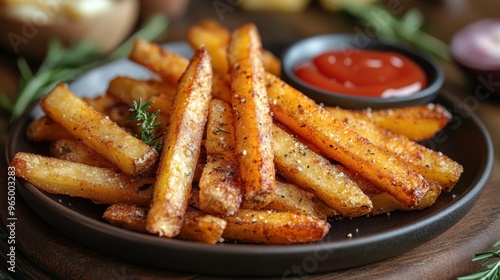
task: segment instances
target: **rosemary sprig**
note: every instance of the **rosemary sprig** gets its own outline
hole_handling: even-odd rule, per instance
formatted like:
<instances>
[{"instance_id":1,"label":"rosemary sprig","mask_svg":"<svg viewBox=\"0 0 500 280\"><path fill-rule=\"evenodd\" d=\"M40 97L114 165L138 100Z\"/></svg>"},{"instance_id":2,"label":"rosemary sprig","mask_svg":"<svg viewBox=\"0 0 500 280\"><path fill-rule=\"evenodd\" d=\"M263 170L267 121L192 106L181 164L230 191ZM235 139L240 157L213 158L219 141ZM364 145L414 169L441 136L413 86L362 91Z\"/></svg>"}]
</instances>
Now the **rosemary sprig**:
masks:
<instances>
[{"instance_id":1,"label":"rosemary sprig","mask_svg":"<svg viewBox=\"0 0 500 280\"><path fill-rule=\"evenodd\" d=\"M128 122L133 121L137 121L137 125L140 126L140 135L134 135L140 139L147 144L153 147L160 152L162 145L161 137L162 139L163 134L157 134L157 131L161 124L160 122L156 122L156 118L160 111L158 110L152 113L148 112L149 109L152 104L151 100L145 104L142 104L142 98L139 98L138 102L133 101L132 108L129 109L132 113L130 117L126 121Z\"/></svg>"},{"instance_id":2,"label":"rosemary sprig","mask_svg":"<svg viewBox=\"0 0 500 280\"><path fill-rule=\"evenodd\" d=\"M395 17L392 13L377 4L366 4L362 5L356 4L350 4L349 1L343 1L342 6L342 10L355 17L362 22L369 25L377 35L379 39L392 42L401 42L409 44L441 59L450 60L449 46L446 43L422 31L421 27L423 26L424 20L420 11L414 8L410 9L400 18Z\"/></svg>"},{"instance_id":3,"label":"rosemary sprig","mask_svg":"<svg viewBox=\"0 0 500 280\"><path fill-rule=\"evenodd\" d=\"M485 269L476 273L469 275L459 277L458 280L500 280L500 241L497 241L493 246L493 250L488 251L479 253L476 254L472 261L483 261L481 265L486 267Z\"/></svg>"},{"instance_id":4,"label":"rosemary sprig","mask_svg":"<svg viewBox=\"0 0 500 280\"><path fill-rule=\"evenodd\" d=\"M48 45L47 55L35 73L32 72L25 58L19 58L17 62L21 78L19 90L14 101L9 100L2 94L0 100L0 107L10 114L11 122L21 116L28 107L41 97L46 94L57 84L62 81L69 82L85 72L98 66L128 55L131 49L133 43L136 38L142 38L146 40L153 40L158 37L166 30L167 24L167 20L161 16L157 16L152 18L139 30L130 37L120 46L106 56L102 56L95 45L85 41L70 47L65 47L58 41L51 41Z\"/></svg>"}]
</instances>

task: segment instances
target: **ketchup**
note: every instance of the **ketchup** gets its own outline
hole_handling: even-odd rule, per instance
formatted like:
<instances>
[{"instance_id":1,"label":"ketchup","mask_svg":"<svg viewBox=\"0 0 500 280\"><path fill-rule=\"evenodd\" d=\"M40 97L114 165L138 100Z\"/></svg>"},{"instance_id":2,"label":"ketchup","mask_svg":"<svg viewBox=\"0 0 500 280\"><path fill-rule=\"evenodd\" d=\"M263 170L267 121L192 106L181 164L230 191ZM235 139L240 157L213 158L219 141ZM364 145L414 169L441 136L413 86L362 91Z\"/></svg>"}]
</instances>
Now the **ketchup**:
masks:
<instances>
[{"instance_id":1,"label":"ketchup","mask_svg":"<svg viewBox=\"0 0 500 280\"><path fill-rule=\"evenodd\" d=\"M304 63L295 68L294 72L296 76L306 83L330 92L341 93L358 96L371 97L398 97L410 95L419 91L425 87L427 82L425 73L421 67L408 58L400 54L392 52L378 51L355 49L349 49L341 51L331 51L323 53Z\"/></svg>"}]
</instances>

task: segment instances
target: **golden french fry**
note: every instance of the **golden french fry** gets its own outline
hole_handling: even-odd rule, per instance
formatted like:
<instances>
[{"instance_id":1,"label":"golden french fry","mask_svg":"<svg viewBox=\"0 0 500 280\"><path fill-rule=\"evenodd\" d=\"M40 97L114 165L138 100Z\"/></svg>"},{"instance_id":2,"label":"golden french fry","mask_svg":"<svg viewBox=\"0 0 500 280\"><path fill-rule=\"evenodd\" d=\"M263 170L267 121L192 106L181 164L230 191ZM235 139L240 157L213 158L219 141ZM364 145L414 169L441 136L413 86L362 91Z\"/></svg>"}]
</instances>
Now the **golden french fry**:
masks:
<instances>
[{"instance_id":1,"label":"golden french fry","mask_svg":"<svg viewBox=\"0 0 500 280\"><path fill-rule=\"evenodd\" d=\"M160 129L159 134L165 133L166 126L164 125L168 122L175 92L175 87L164 82L155 80L139 80L127 77L115 77L109 84L107 95L110 95L124 103L130 108L133 106L133 102L137 102L142 99L142 104L146 104L148 102L152 102L152 103L148 110L149 113L159 112L156 118L155 122L160 123L164 129Z\"/></svg>"},{"instance_id":2,"label":"golden french fry","mask_svg":"<svg viewBox=\"0 0 500 280\"><path fill-rule=\"evenodd\" d=\"M269 203L273 195L275 180L275 172L273 160L272 135L272 123L264 78L264 70L261 59L261 43L257 28L252 24L246 24L232 33L228 49L228 57L230 69L232 97L232 104L235 114L235 125L236 153L239 161L240 175L244 192L244 204L248 207L261 207Z\"/></svg>"},{"instance_id":3,"label":"golden french fry","mask_svg":"<svg viewBox=\"0 0 500 280\"><path fill-rule=\"evenodd\" d=\"M128 203L146 205L150 203L152 196L152 185L155 178L145 178L137 179L111 169L101 168L54 158L27 153L18 152L15 156L11 164L15 169L17 176L31 183L36 187L49 193L60 194L91 199L94 203L101 204Z\"/></svg>"},{"instance_id":4,"label":"golden french fry","mask_svg":"<svg viewBox=\"0 0 500 280\"><path fill-rule=\"evenodd\" d=\"M229 80L225 75L217 73L214 73L213 79L212 94L213 98L215 98L223 100L229 103L231 103L231 99L232 97L230 81Z\"/></svg>"},{"instance_id":5,"label":"golden french fry","mask_svg":"<svg viewBox=\"0 0 500 280\"><path fill-rule=\"evenodd\" d=\"M328 232L330 228L330 224L326 221L308 215L291 212L279 212L267 210L240 209L235 215L224 217L228 224L222 235L224 239L255 243L270 244L283 244L306 243L321 240Z\"/></svg>"},{"instance_id":6,"label":"golden french fry","mask_svg":"<svg viewBox=\"0 0 500 280\"><path fill-rule=\"evenodd\" d=\"M213 19L205 19L198 22L197 26L198 26L204 30L209 32L217 36L221 41L225 41L228 42L229 40L230 35L230 31L225 27L218 21ZM209 53L211 52L208 49Z\"/></svg>"},{"instance_id":7,"label":"golden french fry","mask_svg":"<svg viewBox=\"0 0 500 280\"><path fill-rule=\"evenodd\" d=\"M144 41L136 41L136 46L131 55L131 59L155 72L160 74L163 78L171 84L176 85L182 74L190 61L185 58L170 52L171 51L161 49L161 47L152 43L148 43ZM214 97L230 102L232 93L231 95L230 83L228 77L227 72L221 73L217 72L212 74L214 79L212 93ZM161 66L154 63L155 59L162 59ZM226 65L227 63L227 56L226 58ZM183 64L185 67L181 68Z\"/></svg>"},{"instance_id":8,"label":"golden french fry","mask_svg":"<svg viewBox=\"0 0 500 280\"><path fill-rule=\"evenodd\" d=\"M274 54L269 51L264 49L262 52L262 59L264 67L266 71L277 76L281 76L281 63L280 59L275 56Z\"/></svg>"},{"instance_id":9,"label":"golden french fry","mask_svg":"<svg viewBox=\"0 0 500 280\"><path fill-rule=\"evenodd\" d=\"M36 142L49 142L64 138L69 139L74 139L74 137L64 128L46 116L42 116L31 121L27 128L26 132L26 136L29 141Z\"/></svg>"},{"instance_id":10,"label":"golden french fry","mask_svg":"<svg viewBox=\"0 0 500 280\"><path fill-rule=\"evenodd\" d=\"M186 58L163 49L157 44L147 42L141 39L137 39L134 43L133 49L129 56L130 60L142 65L148 69L158 74L169 83L173 85L177 85L180 78L186 69L189 62Z\"/></svg>"},{"instance_id":11,"label":"golden french fry","mask_svg":"<svg viewBox=\"0 0 500 280\"><path fill-rule=\"evenodd\" d=\"M203 133L208 113L208 109L211 97L210 91L211 87L212 71L209 56L205 48L201 48L196 51L179 83L168 130L164 140L163 147L157 174L157 179L154 186L154 196L147 219L147 231L160 236L175 237L181 230L183 218L187 208L193 180L193 176L197 165Z\"/></svg>"},{"instance_id":12,"label":"golden french fry","mask_svg":"<svg viewBox=\"0 0 500 280\"><path fill-rule=\"evenodd\" d=\"M212 59L212 66L215 73L228 73L227 47L230 37L230 32L224 27L213 20L206 20L196 25L191 26L188 30L187 35L187 40L192 47L196 49L202 46L206 47Z\"/></svg>"},{"instance_id":13,"label":"golden french fry","mask_svg":"<svg viewBox=\"0 0 500 280\"><path fill-rule=\"evenodd\" d=\"M419 144L411 140L406 136L397 134L391 131L381 129L370 122L352 115L350 111L339 108L327 110L337 118L345 122L352 129L376 145L386 149L393 153L399 158L425 177L427 179L435 181L442 186L443 190L450 191L458 181L463 171L463 167L459 164L440 152L434 151Z\"/></svg>"},{"instance_id":14,"label":"golden french fry","mask_svg":"<svg viewBox=\"0 0 500 280\"><path fill-rule=\"evenodd\" d=\"M210 103L207 126L207 136L205 141L205 145L207 154L207 161L199 182L199 190L200 208L203 212L225 216L234 214L239 209L242 199L242 194L238 179L238 162L234 153L235 146L233 118L231 106L227 103L221 100L213 100Z\"/></svg>"},{"instance_id":15,"label":"golden french fry","mask_svg":"<svg viewBox=\"0 0 500 280\"><path fill-rule=\"evenodd\" d=\"M208 160L204 167L199 183L200 192L199 195L200 203L199 207L203 212L225 216L234 214L239 209L242 199L242 193L239 187L237 177L237 172L238 168L237 161L227 160L221 155L208 155Z\"/></svg>"},{"instance_id":16,"label":"golden french fry","mask_svg":"<svg viewBox=\"0 0 500 280\"><path fill-rule=\"evenodd\" d=\"M51 156L57 158L78 163L82 163L87 165L112 169L117 169L114 165L97 153L84 144L80 141L67 139L60 139L51 143Z\"/></svg>"},{"instance_id":17,"label":"golden french fry","mask_svg":"<svg viewBox=\"0 0 500 280\"><path fill-rule=\"evenodd\" d=\"M224 78L227 79L228 67L227 48L230 38L230 31L219 23L218 21L207 19L209 20L204 20L193 26L188 30L187 39L193 48L196 48L202 46L206 46L208 51L212 58L214 73L223 74ZM281 74L281 61L272 53L266 50L262 50L261 58L265 69L272 74L279 75Z\"/></svg>"},{"instance_id":18,"label":"golden french fry","mask_svg":"<svg viewBox=\"0 0 500 280\"><path fill-rule=\"evenodd\" d=\"M188 209L185 216L181 231L176 237L181 239L200 242L210 244L215 244L221 241L222 233L226 225L226 221L220 218L202 213L198 211ZM103 215L103 219L116 226L139 232L146 232L146 219L148 212L148 208L143 206L119 203L111 205L107 208Z\"/></svg>"},{"instance_id":19,"label":"golden french fry","mask_svg":"<svg viewBox=\"0 0 500 280\"><path fill-rule=\"evenodd\" d=\"M377 215L385 213L389 213L395 211L404 211L421 210L429 207L433 205L441 193L442 187L436 182L428 179L429 190L421 200L419 204L412 206L408 206L403 204L386 192L381 190L368 181L357 173L345 167L346 166L337 165L337 167L345 173L350 179L354 180L357 184L370 199L373 204L373 208L369 215Z\"/></svg>"},{"instance_id":20,"label":"golden french fry","mask_svg":"<svg viewBox=\"0 0 500 280\"><path fill-rule=\"evenodd\" d=\"M428 104L426 105L418 105L405 107L373 110L369 109L359 110L354 112L357 116L373 123L381 127L406 136L415 141L423 141L431 138L448 124L451 119L451 114L446 108L439 104ZM331 107L326 107L327 111L331 109Z\"/></svg>"},{"instance_id":21,"label":"golden french fry","mask_svg":"<svg viewBox=\"0 0 500 280\"><path fill-rule=\"evenodd\" d=\"M83 100L93 108L102 114L106 116L111 120L116 123L120 126L126 128L130 127L126 121L130 115L130 106L122 102L116 98L108 94L105 94L94 97L82 97L82 101Z\"/></svg>"},{"instance_id":22,"label":"golden french fry","mask_svg":"<svg viewBox=\"0 0 500 280\"><path fill-rule=\"evenodd\" d=\"M158 98L165 98L171 102L175 93L176 87L160 80L156 80L152 79L148 80L138 80L130 77L118 76L111 80L106 91L107 95L115 98L131 106L132 102L141 99L145 102L148 102Z\"/></svg>"},{"instance_id":23,"label":"golden french fry","mask_svg":"<svg viewBox=\"0 0 500 280\"><path fill-rule=\"evenodd\" d=\"M90 97L82 97L82 101L83 100L92 107L96 110L102 114L107 115L108 115L110 110L115 107L117 106L117 105L120 101L118 100L114 97L110 95L104 94L106 95L100 95L92 98Z\"/></svg>"},{"instance_id":24,"label":"golden french fry","mask_svg":"<svg viewBox=\"0 0 500 280\"><path fill-rule=\"evenodd\" d=\"M407 165L385 150L380 148L355 132L340 120L335 117L302 93L287 84L274 75L266 73L267 87L271 109L274 114L275 119L285 124L297 134L313 143L325 155L341 163L351 169L359 173L406 205L411 206L418 204L427 191L429 187L423 177Z\"/></svg>"},{"instance_id":25,"label":"golden french fry","mask_svg":"<svg viewBox=\"0 0 500 280\"><path fill-rule=\"evenodd\" d=\"M63 127L77 139L82 141L92 149L112 163L121 171L129 175L138 176L149 172L154 168L159 155L156 150L128 133L108 118L95 110L81 99L72 93L66 85L61 83L57 86L48 94L41 99L40 104L47 116Z\"/></svg>"},{"instance_id":26,"label":"golden french fry","mask_svg":"<svg viewBox=\"0 0 500 280\"><path fill-rule=\"evenodd\" d=\"M363 215L371 211L372 205L370 200L359 188L356 183L351 180L342 172L335 167L329 160L314 152L308 147L280 128L276 124L273 128L274 150L274 159L277 172L290 181L303 188L316 194L321 201L338 212L342 215L348 217L354 217Z\"/></svg>"},{"instance_id":27,"label":"golden french fry","mask_svg":"<svg viewBox=\"0 0 500 280\"><path fill-rule=\"evenodd\" d=\"M194 210L188 210L185 215L183 224L180 233L175 237L177 238L187 240L200 242L210 244L215 244L221 241L223 232L226 227L227 223L224 219L214 216L205 214L201 212Z\"/></svg>"},{"instance_id":28,"label":"golden french fry","mask_svg":"<svg viewBox=\"0 0 500 280\"><path fill-rule=\"evenodd\" d=\"M133 204L119 203L108 206L103 214L102 218L111 224L122 228L138 232L146 232L146 219L148 211L148 206L139 205Z\"/></svg>"},{"instance_id":29,"label":"golden french fry","mask_svg":"<svg viewBox=\"0 0 500 280\"><path fill-rule=\"evenodd\" d=\"M287 211L300 213L310 215L320 219L324 219L338 215L338 212L324 204L316 195L293 184L284 182L277 180L275 187L275 195L272 201L261 210Z\"/></svg>"}]
</instances>

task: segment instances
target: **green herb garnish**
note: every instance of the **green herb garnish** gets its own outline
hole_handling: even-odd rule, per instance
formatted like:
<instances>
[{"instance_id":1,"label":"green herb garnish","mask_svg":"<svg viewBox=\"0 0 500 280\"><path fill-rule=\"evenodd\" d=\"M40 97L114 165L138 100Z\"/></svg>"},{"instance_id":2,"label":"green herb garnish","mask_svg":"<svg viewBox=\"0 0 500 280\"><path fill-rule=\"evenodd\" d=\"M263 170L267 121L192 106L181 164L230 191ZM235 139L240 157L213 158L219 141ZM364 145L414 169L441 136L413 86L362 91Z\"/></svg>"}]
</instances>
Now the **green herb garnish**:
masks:
<instances>
[{"instance_id":1,"label":"green herb garnish","mask_svg":"<svg viewBox=\"0 0 500 280\"><path fill-rule=\"evenodd\" d=\"M0 95L0 107L5 111L9 113L12 121L21 116L28 107L41 97L51 91L60 81L69 82L85 72L98 66L120 58L125 57L129 54L135 39L140 38L147 40L153 40L158 37L166 30L167 25L167 21L163 16L158 16L150 19L144 26L125 41L122 45L106 56L102 56L96 46L88 42L82 42L70 47L64 47L59 41L53 41L49 43L46 57L39 67L35 74L32 72L25 58L19 58L17 62L21 78L19 90L14 101L7 99L4 95Z\"/></svg>"},{"instance_id":2,"label":"green herb garnish","mask_svg":"<svg viewBox=\"0 0 500 280\"><path fill-rule=\"evenodd\" d=\"M392 13L385 9L381 6L376 4L351 4L347 1L343 1L342 6L343 11L348 13L367 25L371 29L370 33L376 33L378 38L385 41L407 43L441 59L450 60L449 48L446 43L422 31L424 20L420 11L414 8L409 10L400 18L395 17Z\"/></svg>"},{"instance_id":3,"label":"green herb garnish","mask_svg":"<svg viewBox=\"0 0 500 280\"><path fill-rule=\"evenodd\" d=\"M493 250L479 253L476 254L472 261L483 261L481 265L487 268L483 270L474 274L469 275L460 277L459 276L458 280L500 280L500 240L493 245Z\"/></svg>"},{"instance_id":4,"label":"green herb garnish","mask_svg":"<svg viewBox=\"0 0 500 280\"><path fill-rule=\"evenodd\" d=\"M140 135L134 135L140 139L147 144L153 147L160 152L162 145L162 139L163 134L157 134L157 131L161 124L160 122L156 122L156 118L160 111L160 109L152 113L148 112L149 109L153 102L147 102L146 104L142 104L142 98L139 98L139 102L133 101L132 108L129 109L132 113L130 117L126 120L127 122L134 121L138 121L137 125L140 126Z\"/></svg>"}]
</instances>

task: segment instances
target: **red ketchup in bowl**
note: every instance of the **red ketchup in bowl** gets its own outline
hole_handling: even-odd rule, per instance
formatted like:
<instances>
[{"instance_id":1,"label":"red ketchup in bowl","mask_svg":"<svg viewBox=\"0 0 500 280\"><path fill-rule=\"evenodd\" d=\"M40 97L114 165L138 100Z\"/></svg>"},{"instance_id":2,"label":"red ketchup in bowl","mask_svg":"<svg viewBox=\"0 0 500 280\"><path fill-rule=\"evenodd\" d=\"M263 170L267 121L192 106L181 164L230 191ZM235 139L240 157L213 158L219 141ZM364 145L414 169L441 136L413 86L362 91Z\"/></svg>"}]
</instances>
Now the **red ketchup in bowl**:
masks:
<instances>
[{"instance_id":1,"label":"red ketchup in bowl","mask_svg":"<svg viewBox=\"0 0 500 280\"><path fill-rule=\"evenodd\" d=\"M318 55L311 60L303 63L294 69L294 74L305 83L329 92L355 96L372 97L382 97L382 98L407 96L418 92L426 87L427 79L424 70L414 62L405 56L394 52L354 49L348 49L340 51L329 51Z\"/></svg>"}]
</instances>

